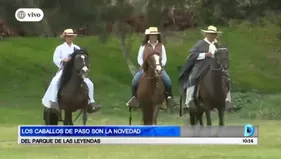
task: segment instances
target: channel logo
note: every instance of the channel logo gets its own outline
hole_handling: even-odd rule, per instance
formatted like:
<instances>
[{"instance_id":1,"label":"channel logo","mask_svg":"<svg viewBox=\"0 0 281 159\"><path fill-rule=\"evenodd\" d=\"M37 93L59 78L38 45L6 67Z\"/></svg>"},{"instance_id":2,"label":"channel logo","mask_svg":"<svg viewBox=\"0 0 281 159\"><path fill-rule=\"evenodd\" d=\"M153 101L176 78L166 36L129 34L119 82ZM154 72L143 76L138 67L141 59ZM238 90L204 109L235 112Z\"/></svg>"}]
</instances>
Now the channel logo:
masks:
<instances>
[{"instance_id":1,"label":"channel logo","mask_svg":"<svg viewBox=\"0 0 281 159\"><path fill-rule=\"evenodd\" d=\"M254 125L253 127L251 124L245 124L244 127L244 136L246 137L250 137L254 135L255 131Z\"/></svg>"},{"instance_id":2,"label":"channel logo","mask_svg":"<svg viewBox=\"0 0 281 159\"><path fill-rule=\"evenodd\" d=\"M18 21L23 22L38 22L42 20L44 16L44 15L43 11L39 8L19 8L15 13L15 17Z\"/></svg>"}]
</instances>

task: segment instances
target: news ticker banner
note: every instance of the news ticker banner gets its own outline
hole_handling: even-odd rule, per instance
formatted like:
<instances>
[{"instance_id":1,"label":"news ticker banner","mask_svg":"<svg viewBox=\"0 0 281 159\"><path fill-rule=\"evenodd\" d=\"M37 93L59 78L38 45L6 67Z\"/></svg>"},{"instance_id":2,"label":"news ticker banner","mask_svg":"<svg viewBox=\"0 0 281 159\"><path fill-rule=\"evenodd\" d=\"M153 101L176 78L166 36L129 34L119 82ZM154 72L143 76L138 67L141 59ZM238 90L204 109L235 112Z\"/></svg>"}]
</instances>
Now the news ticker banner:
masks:
<instances>
[{"instance_id":1,"label":"news ticker banner","mask_svg":"<svg viewBox=\"0 0 281 159\"><path fill-rule=\"evenodd\" d=\"M132 144L139 145L143 144L158 145L162 144L163 145L193 145L197 144L202 145L210 145L208 144L217 145L258 145L258 138L254 137L248 138L249 137L244 138L238 137L240 138L209 138L195 137L197 138L177 137L18 137L18 144L31 145L43 145L47 144L66 145L84 144L89 145L112 145L127 144L125 145Z\"/></svg>"},{"instance_id":2,"label":"news ticker banner","mask_svg":"<svg viewBox=\"0 0 281 159\"><path fill-rule=\"evenodd\" d=\"M242 127L190 127L168 126L19 126L18 133L18 143L21 144L231 144L245 144L249 145L258 143L258 128L248 124Z\"/></svg>"},{"instance_id":3,"label":"news ticker banner","mask_svg":"<svg viewBox=\"0 0 281 159\"><path fill-rule=\"evenodd\" d=\"M232 137L230 138L239 137L243 138L246 137L258 137L258 127L247 124L243 126L233 126L219 127L215 126L209 127L202 127L170 126L19 126L18 131L18 136L21 137L226 137Z\"/></svg>"}]
</instances>

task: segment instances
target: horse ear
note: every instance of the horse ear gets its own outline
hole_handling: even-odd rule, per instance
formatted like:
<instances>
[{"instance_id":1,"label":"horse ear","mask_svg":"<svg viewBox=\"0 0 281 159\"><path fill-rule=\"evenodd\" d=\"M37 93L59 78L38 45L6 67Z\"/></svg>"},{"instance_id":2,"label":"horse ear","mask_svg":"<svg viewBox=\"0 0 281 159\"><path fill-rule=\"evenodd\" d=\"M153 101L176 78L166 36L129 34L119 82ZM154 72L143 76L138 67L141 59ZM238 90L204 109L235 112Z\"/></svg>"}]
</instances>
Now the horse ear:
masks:
<instances>
[{"instance_id":1,"label":"horse ear","mask_svg":"<svg viewBox=\"0 0 281 159\"><path fill-rule=\"evenodd\" d=\"M82 48L79 50L82 50L86 52L87 52L87 48Z\"/></svg>"},{"instance_id":2,"label":"horse ear","mask_svg":"<svg viewBox=\"0 0 281 159\"><path fill-rule=\"evenodd\" d=\"M82 48L79 50L84 51L82 52L88 55L88 52L86 48Z\"/></svg>"},{"instance_id":3,"label":"horse ear","mask_svg":"<svg viewBox=\"0 0 281 159\"><path fill-rule=\"evenodd\" d=\"M224 48L228 49L228 48L227 44L222 44L218 46L220 47L218 48Z\"/></svg>"},{"instance_id":4,"label":"horse ear","mask_svg":"<svg viewBox=\"0 0 281 159\"><path fill-rule=\"evenodd\" d=\"M74 52L78 51L79 49L76 47L74 47Z\"/></svg>"}]
</instances>

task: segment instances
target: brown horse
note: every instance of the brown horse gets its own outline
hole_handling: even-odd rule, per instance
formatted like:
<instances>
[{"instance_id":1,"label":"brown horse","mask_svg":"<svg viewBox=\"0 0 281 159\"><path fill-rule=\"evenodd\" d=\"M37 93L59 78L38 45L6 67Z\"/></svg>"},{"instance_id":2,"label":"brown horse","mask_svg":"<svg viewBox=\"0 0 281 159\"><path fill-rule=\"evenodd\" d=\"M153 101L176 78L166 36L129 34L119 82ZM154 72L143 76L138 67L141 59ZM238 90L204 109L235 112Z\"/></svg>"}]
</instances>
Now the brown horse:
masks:
<instances>
[{"instance_id":1,"label":"brown horse","mask_svg":"<svg viewBox=\"0 0 281 159\"><path fill-rule=\"evenodd\" d=\"M224 117L225 107L226 91L223 80L224 75L224 71L228 69L228 50L225 48L219 48L216 52L213 58L207 59L208 64L209 62L209 67L205 75L200 78L194 94L195 103L196 107L194 108L190 108L189 112L190 118L190 124L195 126L199 120L200 125L203 125L202 117L205 111L207 121L207 125L212 125L211 116L211 110L217 109L219 118L219 125L222 126L224 125Z\"/></svg>"},{"instance_id":2,"label":"brown horse","mask_svg":"<svg viewBox=\"0 0 281 159\"><path fill-rule=\"evenodd\" d=\"M86 125L87 117L87 111L89 98L88 95L88 88L85 82L84 83L84 78L88 78L89 68L88 55L87 51L83 50L75 50L73 54L71 54L71 59L64 64L64 68L60 79L58 89L59 87L58 94L58 103L61 110L64 110L64 115L65 119L63 121L63 125L73 125L72 117L72 113L80 109L81 111L77 118L83 112L82 117L83 121L83 125ZM55 125L51 123L59 123L53 120L58 120L58 117L54 114L49 114L50 124L46 125Z\"/></svg>"},{"instance_id":3,"label":"brown horse","mask_svg":"<svg viewBox=\"0 0 281 159\"><path fill-rule=\"evenodd\" d=\"M157 119L159 110L161 106L165 100L165 91L162 79L162 72L163 68L161 62L161 58L160 54L156 53L151 53L153 54L146 54L148 55L144 58L143 69L144 73L143 77L140 82L139 85L137 92L137 98L139 102L140 107L142 111L142 119L143 125L157 125Z\"/></svg>"}]
</instances>

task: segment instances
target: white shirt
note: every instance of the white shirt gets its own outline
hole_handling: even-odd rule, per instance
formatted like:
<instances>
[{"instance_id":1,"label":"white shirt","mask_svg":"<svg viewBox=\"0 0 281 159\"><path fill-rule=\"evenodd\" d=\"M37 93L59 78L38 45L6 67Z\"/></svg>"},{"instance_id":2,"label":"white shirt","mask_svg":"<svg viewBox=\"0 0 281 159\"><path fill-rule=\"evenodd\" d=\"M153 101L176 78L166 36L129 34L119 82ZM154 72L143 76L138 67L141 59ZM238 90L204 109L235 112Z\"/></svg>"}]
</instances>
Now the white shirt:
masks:
<instances>
[{"instance_id":1,"label":"white shirt","mask_svg":"<svg viewBox=\"0 0 281 159\"><path fill-rule=\"evenodd\" d=\"M213 55L215 53L216 49L215 45L213 44L217 43L217 42L216 38L213 42L209 42L207 38L204 38L204 42L205 40L209 45L210 43L209 48L209 53L210 51ZM197 60L201 60L205 59L205 53L200 53L198 57L197 56Z\"/></svg>"},{"instance_id":2,"label":"white shirt","mask_svg":"<svg viewBox=\"0 0 281 159\"><path fill-rule=\"evenodd\" d=\"M142 46L139 48L137 60L139 65L142 66L143 62L143 58L144 50L145 46ZM163 44L162 45L162 54L161 52L162 56L161 54L162 62L161 60L162 66L165 66L167 62L167 57L165 48ZM154 43L156 44L152 44L150 43L153 48L153 50L158 42Z\"/></svg>"},{"instance_id":3,"label":"white shirt","mask_svg":"<svg viewBox=\"0 0 281 159\"><path fill-rule=\"evenodd\" d=\"M62 60L67 59L65 58L69 58L69 54L70 56L74 51L74 46L76 49L80 49L80 47L72 43L70 47L65 41L64 43L56 47L53 57L53 61L57 67L61 68Z\"/></svg>"}]
</instances>

